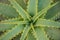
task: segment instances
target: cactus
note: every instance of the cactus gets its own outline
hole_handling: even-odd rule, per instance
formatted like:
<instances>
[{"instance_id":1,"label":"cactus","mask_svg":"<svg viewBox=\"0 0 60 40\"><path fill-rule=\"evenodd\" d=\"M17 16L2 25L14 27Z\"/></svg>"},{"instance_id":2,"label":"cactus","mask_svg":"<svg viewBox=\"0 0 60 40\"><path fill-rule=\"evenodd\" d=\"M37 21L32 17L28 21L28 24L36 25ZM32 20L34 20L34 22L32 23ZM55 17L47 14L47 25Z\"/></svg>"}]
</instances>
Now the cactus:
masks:
<instances>
[{"instance_id":1,"label":"cactus","mask_svg":"<svg viewBox=\"0 0 60 40\"><path fill-rule=\"evenodd\" d=\"M8 4L0 3L0 15L3 15L0 17L3 17L0 22L0 32L1 32L0 36L0 40L60 40L59 36L60 37L60 35L59 35L60 33L60 28L59 30L60 26L60 22L55 20L60 17L60 2L59 1L55 2L52 1L54 0L25 0L27 1L23 0L7 0L11 3ZM52 3L54 4L51 4Z\"/></svg>"}]
</instances>

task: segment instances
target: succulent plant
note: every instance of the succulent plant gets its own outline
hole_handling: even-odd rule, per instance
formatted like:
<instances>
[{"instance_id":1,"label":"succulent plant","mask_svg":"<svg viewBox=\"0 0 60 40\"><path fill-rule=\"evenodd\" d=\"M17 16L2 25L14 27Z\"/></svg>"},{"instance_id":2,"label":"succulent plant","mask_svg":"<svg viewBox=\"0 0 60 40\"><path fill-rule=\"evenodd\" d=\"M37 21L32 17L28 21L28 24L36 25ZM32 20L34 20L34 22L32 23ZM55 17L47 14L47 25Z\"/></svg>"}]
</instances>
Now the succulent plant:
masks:
<instances>
[{"instance_id":1,"label":"succulent plant","mask_svg":"<svg viewBox=\"0 0 60 40\"><path fill-rule=\"evenodd\" d=\"M0 3L0 15L4 15L2 17L6 18L5 19L0 21L0 32L4 32L1 34L0 35L0 40L54 40L52 39L56 40L60 40L60 39L59 36L60 38L59 32L60 34L60 30L58 30L60 27L60 22L54 20L58 17L60 17L60 2L58 1L54 3L53 2L53 0L26 0L26 3L25 0L7 0L11 3L9 4ZM51 4L52 2L53 4Z\"/></svg>"}]
</instances>

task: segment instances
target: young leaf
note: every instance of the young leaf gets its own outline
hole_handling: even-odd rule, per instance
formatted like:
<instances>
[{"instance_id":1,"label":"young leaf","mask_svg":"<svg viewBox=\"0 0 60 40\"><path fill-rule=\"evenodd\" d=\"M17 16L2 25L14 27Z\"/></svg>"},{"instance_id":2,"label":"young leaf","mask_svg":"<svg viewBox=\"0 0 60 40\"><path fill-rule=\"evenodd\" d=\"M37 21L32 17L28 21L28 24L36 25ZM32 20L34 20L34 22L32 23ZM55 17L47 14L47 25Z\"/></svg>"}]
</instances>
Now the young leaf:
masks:
<instances>
[{"instance_id":1,"label":"young leaf","mask_svg":"<svg viewBox=\"0 0 60 40\"><path fill-rule=\"evenodd\" d=\"M38 0L29 0L28 3L27 10L30 15L33 16L37 14L37 8Z\"/></svg>"},{"instance_id":2,"label":"young leaf","mask_svg":"<svg viewBox=\"0 0 60 40\"><path fill-rule=\"evenodd\" d=\"M36 40L36 37L35 39L32 33L33 31L32 30L28 32L30 33L27 34L27 36L26 40Z\"/></svg>"},{"instance_id":3,"label":"young leaf","mask_svg":"<svg viewBox=\"0 0 60 40\"><path fill-rule=\"evenodd\" d=\"M26 37L28 33L31 28L29 25L26 25L26 27L24 29L21 37L20 40L25 40Z\"/></svg>"}]
</instances>

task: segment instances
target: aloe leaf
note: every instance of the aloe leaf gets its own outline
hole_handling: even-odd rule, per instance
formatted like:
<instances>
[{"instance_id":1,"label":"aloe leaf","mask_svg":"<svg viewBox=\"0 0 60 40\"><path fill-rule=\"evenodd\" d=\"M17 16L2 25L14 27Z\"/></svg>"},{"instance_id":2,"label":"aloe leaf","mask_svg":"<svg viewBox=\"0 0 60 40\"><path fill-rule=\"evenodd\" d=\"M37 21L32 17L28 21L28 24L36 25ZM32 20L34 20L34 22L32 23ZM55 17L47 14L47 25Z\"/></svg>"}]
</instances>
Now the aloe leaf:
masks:
<instances>
[{"instance_id":1,"label":"aloe leaf","mask_svg":"<svg viewBox=\"0 0 60 40\"><path fill-rule=\"evenodd\" d=\"M0 30L1 31L3 31L12 29L15 25L16 24L7 24L1 23L2 22L12 22L19 21L21 19L19 18L11 18L13 19L3 20L0 22Z\"/></svg>"},{"instance_id":2,"label":"aloe leaf","mask_svg":"<svg viewBox=\"0 0 60 40\"><path fill-rule=\"evenodd\" d=\"M0 15L3 15L10 18L17 17L19 16L18 12L12 7L6 4L1 4L0 2Z\"/></svg>"},{"instance_id":3,"label":"aloe leaf","mask_svg":"<svg viewBox=\"0 0 60 40\"><path fill-rule=\"evenodd\" d=\"M30 15L33 16L37 14L37 8L38 0L29 0L28 3L27 10Z\"/></svg>"},{"instance_id":4,"label":"aloe leaf","mask_svg":"<svg viewBox=\"0 0 60 40\"><path fill-rule=\"evenodd\" d=\"M24 19L26 19L30 20L30 16L29 15L18 3L14 0L9 0L10 2L13 6L19 13Z\"/></svg>"},{"instance_id":5,"label":"aloe leaf","mask_svg":"<svg viewBox=\"0 0 60 40\"><path fill-rule=\"evenodd\" d=\"M25 40L26 37L28 33L31 28L29 25L25 25L27 26L25 27L21 36L20 40Z\"/></svg>"},{"instance_id":6,"label":"aloe leaf","mask_svg":"<svg viewBox=\"0 0 60 40\"><path fill-rule=\"evenodd\" d=\"M0 22L0 24L26 24L28 22L24 21L17 21L13 22Z\"/></svg>"},{"instance_id":7,"label":"aloe leaf","mask_svg":"<svg viewBox=\"0 0 60 40\"><path fill-rule=\"evenodd\" d=\"M52 18L60 12L60 1L58 4L48 10L44 18L49 19L51 19Z\"/></svg>"},{"instance_id":8,"label":"aloe leaf","mask_svg":"<svg viewBox=\"0 0 60 40\"><path fill-rule=\"evenodd\" d=\"M32 33L33 31L32 30L28 32L30 33L27 34L27 36L26 40L36 40L36 37L35 39Z\"/></svg>"},{"instance_id":9,"label":"aloe leaf","mask_svg":"<svg viewBox=\"0 0 60 40\"><path fill-rule=\"evenodd\" d=\"M11 24L0 24L0 31L3 31L12 29L15 25Z\"/></svg>"},{"instance_id":10,"label":"aloe leaf","mask_svg":"<svg viewBox=\"0 0 60 40\"><path fill-rule=\"evenodd\" d=\"M26 22L24 21L20 21L20 18L13 18L11 19L5 20L0 22L0 24L25 24Z\"/></svg>"},{"instance_id":11,"label":"aloe leaf","mask_svg":"<svg viewBox=\"0 0 60 40\"><path fill-rule=\"evenodd\" d=\"M8 30L12 28L17 24L23 24L28 23L24 21L20 21L19 22L20 18L14 18L12 19L4 20L0 22L0 31L3 31Z\"/></svg>"},{"instance_id":12,"label":"aloe leaf","mask_svg":"<svg viewBox=\"0 0 60 40\"><path fill-rule=\"evenodd\" d=\"M45 8L49 5L51 5L52 0L38 0L38 11L40 11Z\"/></svg>"},{"instance_id":13,"label":"aloe leaf","mask_svg":"<svg viewBox=\"0 0 60 40\"><path fill-rule=\"evenodd\" d=\"M37 35L37 40L49 40L49 39L46 34L44 30L44 28L41 28L37 27L36 29L35 27L36 37Z\"/></svg>"},{"instance_id":14,"label":"aloe leaf","mask_svg":"<svg viewBox=\"0 0 60 40\"><path fill-rule=\"evenodd\" d=\"M28 22L22 21L19 21L15 22L0 22L0 31L1 31L13 28L14 25L19 24L26 24ZM12 24L13 24L13 25L12 26Z\"/></svg>"},{"instance_id":15,"label":"aloe leaf","mask_svg":"<svg viewBox=\"0 0 60 40\"><path fill-rule=\"evenodd\" d=\"M19 6L20 4L25 11L27 7L27 4L24 2L27 0L23 1L25 0L16 0L17 2L18 4L19 2Z\"/></svg>"},{"instance_id":16,"label":"aloe leaf","mask_svg":"<svg viewBox=\"0 0 60 40\"><path fill-rule=\"evenodd\" d=\"M15 27L11 29L13 30L10 30L7 32L1 37L0 36L0 40L7 40L12 39L12 38L20 33L21 33L21 32L24 28L24 26L22 25L18 25Z\"/></svg>"},{"instance_id":17,"label":"aloe leaf","mask_svg":"<svg viewBox=\"0 0 60 40\"><path fill-rule=\"evenodd\" d=\"M43 10L39 11L39 13L33 17L34 23L40 16L46 14L49 9L53 7L57 4L58 4L58 2L56 3L52 4L54 5L49 5L45 8ZM42 17L43 17L44 16L42 16Z\"/></svg>"},{"instance_id":18,"label":"aloe leaf","mask_svg":"<svg viewBox=\"0 0 60 40\"><path fill-rule=\"evenodd\" d=\"M56 15L49 20L52 20L59 21L60 16L60 12L56 13Z\"/></svg>"},{"instance_id":19,"label":"aloe leaf","mask_svg":"<svg viewBox=\"0 0 60 40\"><path fill-rule=\"evenodd\" d=\"M53 40L60 40L60 37L59 33L60 35L60 30L56 28L46 28L46 30L48 37L52 39Z\"/></svg>"},{"instance_id":20,"label":"aloe leaf","mask_svg":"<svg viewBox=\"0 0 60 40\"><path fill-rule=\"evenodd\" d=\"M33 32L34 37L35 35L36 40L50 40L46 37L48 36L45 34L44 28L41 27L40 29L40 27L36 28L38 27L34 28L34 27L31 23L31 25Z\"/></svg>"},{"instance_id":21,"label":"aloe leaf","mask_svg":"<svg viewBox=\"0 0 60 40\"><path fill-rule=\"evenodd\" d=\"M20 18L14 18L2 20L0 22L10 22L21 21L23 19L19 17Z\"/></svg>"},{"instance_id":22,"label":"aloe leaf","mask_svg":"<svg viewBox=\"0 0 60 40\"><path fill-rule=\"evenodd\" d=\"M60 22L56 22L51 20L41 19L40 19L36 22L35 26L42 26L46 27L44 26L51 27L60 28Z\"/></svg>"}]
</instances>

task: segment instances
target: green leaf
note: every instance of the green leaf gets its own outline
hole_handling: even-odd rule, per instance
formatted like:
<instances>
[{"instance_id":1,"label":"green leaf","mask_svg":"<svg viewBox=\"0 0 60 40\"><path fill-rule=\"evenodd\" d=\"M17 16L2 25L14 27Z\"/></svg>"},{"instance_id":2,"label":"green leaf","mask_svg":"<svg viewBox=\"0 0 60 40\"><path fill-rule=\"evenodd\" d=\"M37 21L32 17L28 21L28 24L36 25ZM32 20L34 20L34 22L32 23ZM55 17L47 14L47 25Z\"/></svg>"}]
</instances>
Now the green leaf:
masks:
<instances>
[{"instance_id":1,"label":"green leaf","mask_svg":"<svg viewBox=\"0 0 60 40\"><path fill-rule=\"evenodd\" d=\"M36 37L35 39L32 33L33 31L32 30L28 32L30 33L27 34L27 36L26 40L36 40Z\"/></svg>"},{"instance_id":2,"label":"green leaf","mask_svg":"<svg viewBox=\"0 0 60 40\"><path fill-rule=\"evenodd\" d=\"M34 37L35 35L36 40L48 40L47 35L45 33L44 28L40 27L42 28L38 27L34 28L35 27L31 24L32 29L33 33Z\"/></svg>"},{"instance_id":3,"label":"green leaf","mask_svg":"<svg viewBox=\"0 0 60 40\"><path fill-rule=\"evenodd\" d=\"M10 22L12 21L8 22L7 21L5 22L0 22L0 24L26 24L28 22L24 21L20 21Z\"/></svg>"},{"instance_id":4,"label":"green leaf","mask_svg":"<svg viewBox=\"0 0 60 40\"><path fill-rule=\"evenodd\" d=\"M49 40L49 37L48 39L46 32L45 34L44 28L40 27L36 27L35 30L37 38L37 40Z\"/></svg>"},{"instance_id":5,"label":"green leaf","mask_svg":"<svg viewBox=\"0 0 60 40\"><path fill-rule=\"evenodd\" d=\"M26 3L24 2L24 0L16 0L18 4L19 3L19 5L21 5L23 9L26 10L27 7ZM26 1L26 0L25 1Z\"/></svg>"},{"instance_id":6,"label":"green leaf","mask_svg":"<svg viewBox=\"0 0 60 40\"><path fill-rule=\"evenodd\" d=\"M12 29L15 25L11 24L0 24L0 31L3 31Z\"/></svg>"},{"instance_id":7,"label":"green leaf","mask_svg":"<svg viewBox=\"0 0 60 40\"><path fill-rule=\"evenodd\" d=\"M59 21L60 16L60 12L56 13L56 15L49 20L52 20Z\"/></svg>"},{"instance_id":8,"label":"green leaf","mask_svg":"<svg viewBox=\"0 0 60 40\"><path fill-rule=\"evenodd\" d=\"M29 25L25 25L27 26L25 27L21 36L20 40L25 40L26 37L28 33L31 28Z\"/></svg>"},{"instance_id":9,"label":"green leaf","mask_svg":"<svg viewBox=\"0 0 60 40\"><path fill-rule=\"evenodd\" d=\"M33 16L37 14L37 8L38 0L29 0L28 3L27 10L30 15Z\"/></svg>"},{"instance_id":10,"label":"green leaf","mask_svg":"<svg viewBox=\"0 0 60 40\"><path fill-rule=\"evenodd\" d=\"M45 28L45 26L49 27L53 27L60 28L60 22L56 22L51 20L41 19L37 20L37 21L35 25L36 26L44 26Z\"/></svg>"},{"instance_id":11,"label":"green leaf","mask_svg":"<svg viewBox=\"0 0 60 40\"><path fill-rule=\"evenodd\" d=\"M6 22L8 21L2 21L4 22L0 22L0 31L2 31L10 29L14 27L14 25L19 24L26 24L28 22L22 21L12 21Z\"/></svg>"},{"instance_id":12,"label":"green leaf","mask_svg":"<svg viewBox=\"0 0 60 40\"><path fill-rule=\"evenodd\" d=\"M16 24L6 24L2 23L1 25L1 22L12 22L19 21L21 19L19 18L12 18L14 19L2 20L0 23L0 31L3 31L12 29L15 25Z\"/></svg>"},{"instance_id":13,"label":"green leaf","mask_svg":"<svg viewBox=\"0 0 60 40\"><path fill-rule=\"evenodd\" d=\"M49 19L50 19L57 15L60 11L60 1L58 4L48 10L44 18Z\"/></svg>"},{"instance_id":14,"label":"green leaf","mask_svg":"<svg viewBox=\"0 0 60 40\"><path fill-rule=\"evenodd\" d=\"M7 40L12 39L12 38L20 33L21 33L21 32L24 28L24 26L22 25L18 25L13 28L11 29L13 30L10 30L7 32L1 37L0 36L0 40Z\"/></svg>"},{"instance_id":15,"label":"green leaf","mask_svg":"<svg viewBox=\"0 0 60 40\"><path fill-rule=\"evenodd\" d=\"M51 5L52 0L38 0L38 11L40 11L45 8L49 5Z\"/></svg>"},{"instance_id":16,"label":"green leaf","mask_svg":"<svg viewBox=\"0 0 60 40\"><path fill-rule=\"evenodd\" d=\"M14 8L9 5L5 4L1 4L0 2L0 15L4 15L4 16L12 18L13 17L18 17L18 13Z\"/></svg>"},{"instance_id":17,"label":"green leaf","mask_svg":"<svg viewBox=\"0 0 60 40\"><path fill-rule=\"evenodd\" d=\"M49 5L45 8L41 10L38 14L33 17L34 23L41 15L46 15L47 11L51 8L57 4L58 4L58 2L56 3L52 4L54 5ZM45 16L41 16L43 17Z\"/></svg>"},{"instance_id":18,"label":"green leaf","mask_svg":"<svg viewBox=\"0 0 60 40\"><path fill-rule=\"evenodd\" d=\"M14 0L9 0L10 2L13 6L19 13L24 19L26 19L30 20L30 16L29 15L18 3Z\"/></svg>"},{"instance_id":19,"label":"green leaf","mask_svg":"<svg viewBox=\"0 0 60 40\"><path fill-rule=\"evenodd\" d=\"M56 28L46 28L47 35L50 36L48 37L54 40L60 40L60 36L59 33L60 35L60 30Z\"/></svg>"},{"instance_id":20,"label":"green leaf","mask_svg":"<svg viewBox=\"0 0 60 40\"><path fill-rule=\"evenodd\" d=\"M19 18L14 18L2 20L0 22L10 22L21 21L22 20L23 22L22 18L18 17Z\"/></svg>"}]
</instances>

